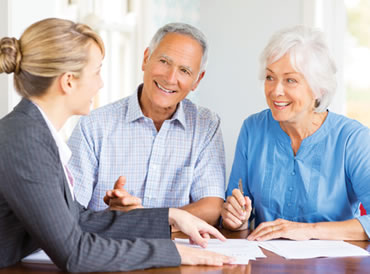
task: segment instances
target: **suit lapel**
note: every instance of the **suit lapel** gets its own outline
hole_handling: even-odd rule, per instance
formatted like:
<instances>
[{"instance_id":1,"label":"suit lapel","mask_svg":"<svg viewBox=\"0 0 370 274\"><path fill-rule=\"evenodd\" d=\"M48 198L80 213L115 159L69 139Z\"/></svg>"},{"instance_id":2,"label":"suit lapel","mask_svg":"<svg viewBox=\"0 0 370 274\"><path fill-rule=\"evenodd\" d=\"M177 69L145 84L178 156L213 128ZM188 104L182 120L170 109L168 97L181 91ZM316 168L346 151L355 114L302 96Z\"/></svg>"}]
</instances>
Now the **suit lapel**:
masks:
<instances>
[{"instance_id":1,"label":"suit lapel","mask_svg":"<svg viewBox=\"0 0 370 274\"><path fill-rule=\"evenodd\" d=\"M63 182L64 195L69 208L73 205L74 201L72 197L71 192L68 185L69 183L66 178L67 177L63 176L63 180L64 184ZM63 173L64 175L64 172L63 167L61 167Z\"/></svg>"}]
</instances>

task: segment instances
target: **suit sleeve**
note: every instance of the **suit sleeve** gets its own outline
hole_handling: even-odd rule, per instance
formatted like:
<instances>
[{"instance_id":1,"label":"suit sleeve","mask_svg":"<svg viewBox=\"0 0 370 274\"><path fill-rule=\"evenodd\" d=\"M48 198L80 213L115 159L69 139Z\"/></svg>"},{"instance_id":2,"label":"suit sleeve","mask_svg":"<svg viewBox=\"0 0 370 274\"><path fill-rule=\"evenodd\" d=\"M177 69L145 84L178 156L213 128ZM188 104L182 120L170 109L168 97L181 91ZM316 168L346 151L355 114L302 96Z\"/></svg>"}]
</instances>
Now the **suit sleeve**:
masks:
<instances>
[{"instance_id":1,"label":"suit sleeve","mask_svg":"<svg viewBox=\"0 0 370 274\"><path fill-rule=\"evenodd\" d=\"M168 220L168 208L158 208L138 209L127 212L126 213L122 212L107 210L95 212L76 203L79 208L79 219L80 225L83 231L94 233L98 233L100 236L118 239L124 238L127 239L143 238L154 239L158 238L167 239L171 237Z\"/></svg>"},{"instance_id":2,"label":"suit sleeve","mask_svg":"<svg viewBox=\"0 0 370 274\"><path fill-rule=\"evenodd\" d=\"M2 152L9 156L7 161L2 161L3 169L7 171L2 183L6 184L6 199L11 209L23 225L26 231L50 257L57 266L64 270L71 271L121 271L154 267L175 266L180 264L180 258L175 246L169 237L168 210L163 210L134 211L128 215L115 212L100 213L96 215L89 211L84 211L81 206L67 203L64 190L66 181L55 144L46 128L31 126L26 130L14 134L15 138L9 145L2 147ZM165 232L150 231L157 226ZM74 210L79 212L81 218L75 217ZM148 236L158 239L143 239ZM149 222L156 222L155 225Z\"/></svg>"}]
</instances>

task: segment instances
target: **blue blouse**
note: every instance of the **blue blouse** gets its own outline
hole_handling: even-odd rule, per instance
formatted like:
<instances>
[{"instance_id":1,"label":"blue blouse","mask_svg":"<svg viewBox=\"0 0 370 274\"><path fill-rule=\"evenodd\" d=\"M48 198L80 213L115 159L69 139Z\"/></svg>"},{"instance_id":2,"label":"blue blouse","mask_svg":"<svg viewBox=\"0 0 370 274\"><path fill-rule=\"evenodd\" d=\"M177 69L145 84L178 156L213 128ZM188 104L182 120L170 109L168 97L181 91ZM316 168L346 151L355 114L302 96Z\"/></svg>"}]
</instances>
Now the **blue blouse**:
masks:
<instances>
[{"instance_id":1,"label":"blue blouse","mask_svg":"<svg viewBox=\"0 0 370 274\"><path fill-rule=\"evenodd\" d=\"M269 109L256 114L252 115L245 120L241 129L237 144L234 161L226 194L231 195L233 189L238 187L238 181L242 178L244 193L251 198L255 214L255 222L256 226L262 222L274 220L278 218L299 222L310 222L341 221L356 218L360 221L366 233L370 238L370 215L360 216L359 203L363 204L365 209L370 213L370 130L358 122L337 114L329 112L327 118L319 129L312 135L303 140L295 157L292 149L290 137L282 130L278 122L274 120Z\"/></svg>"}]
</instances>

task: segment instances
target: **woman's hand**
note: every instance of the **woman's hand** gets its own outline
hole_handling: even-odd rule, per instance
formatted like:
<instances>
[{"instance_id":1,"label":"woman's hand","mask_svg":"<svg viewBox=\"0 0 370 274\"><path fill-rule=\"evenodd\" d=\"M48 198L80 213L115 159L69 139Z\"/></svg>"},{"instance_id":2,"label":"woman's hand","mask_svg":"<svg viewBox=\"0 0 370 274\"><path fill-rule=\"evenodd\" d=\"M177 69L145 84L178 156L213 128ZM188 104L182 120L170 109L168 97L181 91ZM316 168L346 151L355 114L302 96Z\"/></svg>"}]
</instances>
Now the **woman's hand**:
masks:
<instances>
[{"instance_id":1,"label":"woman's hand","mask_svg":"<svg viewBox=\"0 0 370 274\"><path fill-rule=\"evenodd\" d=\"M211 235L222 241L226 241L226 238L214 227L197 217L187 212L187 211L175 208L169 208L169 224L181 231L189 236L190 243L199 245L203 248L207 246L209 239ZM179 244L175 244L181 257L181 263L188 265L207 265L222 266L220 265L231 263L235 259L224 255L209 251L196 248L193 248Z\"/></svg>"},{"instance_id":2,"label":"woman's hand","mask_svg":"<svg viewBox=\"0 0 370 274\"><path fill-rule=\"evenodd\" d=\"M233 189L232 196L228 196L226 201L223 206L221 213L222 218L224 227L231 230L243 230L248 228L248 221L251 214L252 208L251 200L247 196L243 197L243 196L239 189Z\"/></svg>"},{"instance_id":3,"label":"woman's hand","mask_svg":"<svg viewBox=\"0 0 370 274\"><path fill-rule=\"evenodd\" d=\"M175 208L169 208L169 224L189 236L190 242L194 244L200 245L202 247L206 247L209 239L211 235L218 239L222 241L226 241L226 238L214 227L197 217L183 210Z\"/></svg>"},{"instance_id":4,"label":"woman's hand","mask_svg":"<svg viewBox=\"0 0 370 274\"><path fill-rule=\"evenodd\" d=\"M224 264L229 264L233 262L235 260L231 257L228 257L228 256L213 252L201 249L196 248L192 248L184 245L178 244L176 244L176 246L181 258L181 264L186 265L204 265L221 266Z\"/></svg>"},{"instance_id":5,"label":"woman's hand","mask_svg":"<svg viewBox=\"0 0 370 274\"><path fill-rule=\"evenodd\" d=\"M313 224L309 223L303 223L288 221L284 219L276 219L275 221L265 222L261 223L247 238L247 240L265 241L273 239L282 238L294 240L309 240L313 238L312 236L313 228Z\"/></svg>"}]
</instances>

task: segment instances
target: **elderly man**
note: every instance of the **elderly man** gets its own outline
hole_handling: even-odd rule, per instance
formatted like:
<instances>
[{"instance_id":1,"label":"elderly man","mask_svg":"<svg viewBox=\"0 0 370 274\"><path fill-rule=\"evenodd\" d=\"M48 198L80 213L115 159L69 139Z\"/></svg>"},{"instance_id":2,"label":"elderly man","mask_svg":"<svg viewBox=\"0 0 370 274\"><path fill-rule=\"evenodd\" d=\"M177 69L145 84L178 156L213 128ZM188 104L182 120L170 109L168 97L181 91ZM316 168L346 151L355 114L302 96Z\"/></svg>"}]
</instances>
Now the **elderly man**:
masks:
<instances>
[{"instance_id":1,"label":"elderly man","mask_svg":"<svg viewBox=\"0 0 370 274\"><path fill-rule=\"evenodd\" d=\"M112 188L111 182L121 175L125 176L115 187L122 191L110 192L104 199L107 204L112 201L128 210L140 207L180 207L212 224L217 224L224 198L225 176L225 157L219 117L208 109L197 106L185 97L196 88L204 76L208 50L205 36L197 29L187 24L179 23L172 23L164 26L158 30L144 54L142 65L144 80L133 95L96 110L80 120L69 140L69 144L73 154L69 166L75 178L75 193L78 200L86 206L95 210L104 210L107 206L103 200L106 189Z\"/></svg>"}]
</instances>

